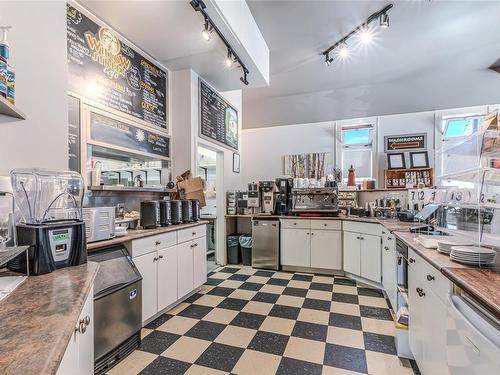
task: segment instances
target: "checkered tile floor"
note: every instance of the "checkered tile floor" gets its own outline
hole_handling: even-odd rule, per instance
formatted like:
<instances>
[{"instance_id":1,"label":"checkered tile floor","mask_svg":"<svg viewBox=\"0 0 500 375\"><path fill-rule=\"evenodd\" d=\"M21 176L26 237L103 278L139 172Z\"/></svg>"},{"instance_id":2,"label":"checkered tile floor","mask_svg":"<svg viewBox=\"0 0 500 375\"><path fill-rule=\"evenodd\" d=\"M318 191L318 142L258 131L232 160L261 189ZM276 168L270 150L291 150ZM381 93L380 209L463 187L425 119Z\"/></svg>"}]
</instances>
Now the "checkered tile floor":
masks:
<instances>
[{"instance_id":1,"label":"checkered tile floor","mask_svg":"<svg viewBox=\"0 0 500 375\"><path fill-rule=\"evenodd\" d=\"M397 358L394 340L394 324L383 293L379 290L364 286L345 278L296 273L275 272L232 266L219 269L210 275L207 282L198 293L143 328L142 346L109 372L109 374L249 374L253 375L278 374L414 374L409 362L403 363Z\"/></svg>"}]
</instances>

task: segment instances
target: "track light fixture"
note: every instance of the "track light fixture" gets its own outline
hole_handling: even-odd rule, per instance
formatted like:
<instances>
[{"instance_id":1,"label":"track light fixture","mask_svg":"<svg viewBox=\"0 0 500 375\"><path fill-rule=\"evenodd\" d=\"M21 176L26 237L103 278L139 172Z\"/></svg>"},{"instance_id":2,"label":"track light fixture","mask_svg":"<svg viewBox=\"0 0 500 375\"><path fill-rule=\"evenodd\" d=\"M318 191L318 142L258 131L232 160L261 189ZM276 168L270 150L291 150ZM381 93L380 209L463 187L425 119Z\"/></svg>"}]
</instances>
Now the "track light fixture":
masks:
<instances>
[{"instance_id":1,"label":"track light fixture","mask_svg":"<svg viewBox=\"0 0 500 375\"><path fill-rule=\"evenodd\" d=\"M230 67L236 62L242 70L242 76L239 80L246 85L248 85L247 75L249 74L249 70L242 61L231 46L222 33L212 21L208 15L205 10L206 6L202 0L191 0L190 3L193 8L196 12L200 12L204 18L204 28L201 33L203 39L209 41L211 37L211 33L215 32L226 46L228 53L225 63L227 67Z\"/></svg>"},{"instance_id":2,"label":"track light fixture","mask_svg":"<svg viewBox=\"0 0 500 375\"><path fill-rule=\"evenodd\" d=\"M380 27L385 28L389 28L389 16L387 12L393 7L393 4L389 4L381 10L370 15L365 22L354 29L334 44L321 53L325 56L325 65L330 66L333 60L329 56L332 51L338 48L338 56L342 59L347 58L350 53L350 51L347 45L347 40L354 35L358 33L361 43L366 44L370 43L373 38L373 34L369 27L370 23L378 19Z\"/></svg>"}]
</instances>

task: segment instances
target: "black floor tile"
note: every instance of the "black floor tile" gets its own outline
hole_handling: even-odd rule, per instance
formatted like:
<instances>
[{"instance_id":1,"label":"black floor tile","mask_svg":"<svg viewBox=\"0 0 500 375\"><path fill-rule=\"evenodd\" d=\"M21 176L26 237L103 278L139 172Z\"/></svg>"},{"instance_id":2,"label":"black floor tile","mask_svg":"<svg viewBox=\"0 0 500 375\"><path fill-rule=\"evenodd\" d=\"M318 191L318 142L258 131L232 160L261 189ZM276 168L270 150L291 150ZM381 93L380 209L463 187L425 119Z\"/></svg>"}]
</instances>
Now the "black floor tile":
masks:
<instances>
[{"instance_id":1,"label":"black floor tile","mask_svg":"<svg viewBox=\"0 0 500 375\"><path fill-rule=\"evenodd\" d=\"M216 272L231 273L235 273L239 271L240 269L241 268L228 267L224 267L224 268Z\"/></svg>"},{"instance_id":2,"label":"black floor tile","mask_svg":"<svg viewBox=\"0 0 500 375\"><path fill-rule=\"evenodd\" d=\"M154 331L141 340L141 345L140 350L151 353L160 355L164 351L182 336L166 332L158 331Z\"/></svg>"},{"instance_id":3,"label":"black floor tile","mask_svg":"<svg viewBox=\"0 0 500 375\"><path fill-rule=\"evenodd\" d=\"M311 323L307 322L297 321L292 332L292 336L313 340L325 342L327 337L328 326L319 324Z\"/></svg>"},{"instance_id":4,"label":"black floor tile","mask_svg":"<svg viewBox=\"0 0 500 375\"><path fill-rule=\"evenodd\" d=\"M259 329L266 317L262 315L244 312L240 312L231 322L230 325L237 326L245 328L254 329Z\"/></svg>"},{"instance_id":5,"label":"black floor tile","mask_svg":"<svg viewBox=\"0 0 500 375\"><path fill-rule=\"evenodd\" d=\"M392 316L389 309L387 308L383 308L368 306L360 305L360 315L363 317L368 318L372 318L381 320L385 320L392 321Z\"/></svg>"},{"instance_id":6,"label":"black floor tile","mask_svg":"<svg viewBox=\"0 0 500 375\"><path fill-rule=\"evenodd\" d=\"M258 291L265 285L263 284L256 283L250 282L244 282L238 289L254 291Z\"/></svg>"},{"instance_id":7,"label":"black floor tile","mask_svg":"<svg viewBox=\"0 0 500 375\"><path fill-rule=\"evenodd\" d=\"M269 316L291 319L296 321L300 311L300 308L281 305L274 305L269 314Z\"/></svg>"},{"instance_id":8,"label":"black floor tile","mask_svg":"<svg viewBox=\"0 0 500 375\"><path fill-rule=\"evenodd\" d=\"M197 300L203 296L204 295L200 293L196 293L192 295L191 296L184 300L184 302L191 303L195 302Z\"/></svg>"},{"instance_id":9,"label":"black floor tile","mask_svg":"<svg viewBox=\"0 0 500 375\"><path fill-rule=\"evenodd\" d=\"M184 374L192 364L185 362L165 357L159 356L145 368L140 373L140 375L179 375Z\"/></svg>"},{"instance_id":10,"label":"black floor tile","mask_svg":"<svg viewBox=\"0 0 500 375\"><path fill-rule=\"evenodd\" d=\"M316 310L326 311L330 311L331 303L330 301L319 300L317 299L306 298L303 304L302 308L306 308Z\"/></svg>"},{"instance_id":11,"label":"black floor tile","mask_svg":"<svg viewBox=\"0 0 500 375\"><path fill-rule=\"evenodd\" d=\"M397 351L395 345L395 341L393 336L379 334L368 332L363 332L365 347L366 350L395 355L397 355Z\"/></svg>"},{"instance_id":12,"label":"black floor tile","mask_svg":"<svg viewBox=\"0 0 500 375\"><path fill-rule=\"evenodd\" d=\"M234 292L235 289L222 287L215 287L206 294L219 296L226 297L230 295L230 294Z\"/></svg>"},{"instance_id":13,"label":"black floor tile","mask_svg":"<svg viewBox=\"0 0 500 375\"><path fill-rule=\"evenodd\" d=\"M283 357L276 373L278 375L320 375L322 372L322 366L318 364L313 363L299 360L291 358Z\"/></svg>"},{"instance_id":14,"label":"black floor tile","mask_svg":"<svg viewBox=\"0 0 500 375\"><path fill-rule=\"evenodd\" d=\"M157 318L153 321L147 324L144 328L151 329L155 329L157 328L170 319L174 315L167 314L163 314Z\"/></svg>"},{"instance_id":15,"label":"black floor tile","mask_svg":"<svg viewBox=\"0 0 500 375\"><path fill-rule=\"evenodd\" d=\"M197 319L201 319L210 312L213 308L208 306L192 304L176 315L186 317Z\"/></svg>"},{"instance_id":16,"label":"black floor tile","mask_svg":"<svg viewBox=\"0 0 500 375\"><path fill-rule=\"evenodd\" d=\"M252 301L261 302L270 303L274 304L279 299L280 295L272 293L260 292L258 292L252 299Z\"/></svg>"},{"instance_id":17,"label":"black floor tile","mask_svg":"<svg viewBox=\"0 0 500 375\"><path fill-rule=\"evenodd\" d=\"M223 279L211 278L209 277L206 282L205 285L216 286L223 282L224 281Z\"/></svg>"},{"instance_id":18,"label":"black floor tile","mask_svg":"<svg viewBox=\"0 0 500 375\"><path fill-rule=\"evenodd\" d=\"M421 375L421 373L415 360L409 360L411 367L414 373L414 375Z\"/></svg>"},{"instance_id":19,"label":"black floor tile","mask_svg":"<svg viewBox=\"0 0 500 375\"><path fill-rule=\"evenodd\" d=\"M367 373L367 365L365 351L361 349L353 348L339 345L331 344L327 343L326 346L324 360L324 364L330 366L357 372L363 373Z\"/></svg>"},{"instance_id":20,"label":"black floor tile","mask_svg":"<svg viewBox=\"0 0 500 375\"><path fill-rule=\"evenodd\" d=\"M228 309L230 310L241 311L248 302L247 300L244 300L232 298L227 297L216 307L221 308Z\"/></svg>"},{"instance_id":21,"label":"black floor tile","mask_svg":"<svg viewBox=\"0 0 500 375\"><path fill-rule=\"evenodd\" d=\"M192 327L185 335L186 336L192 337L196 338L210 341L214 341L221 332L225 329L226 325L218 323L207 321L200 321Z\"/></svg>"},{"instance_id":22,"label":"black floor tile","mask_svg":"<svg viewBox=\"0 0 500 375\"><path fill-rule=\"evenodd\" d=\"M289 282L289 280L285 279L271 278L267 283L267 284L274 285L283 286L287 286Z\"/></svg>"},{"instance_id":23,"label":"black floor tile","mask_svg":"<svg viewBox=\"0 0 500 375\"><path fill-rule=\"evenodd\" d=\"M334 280L334 284L340 285L351 286L356 286L356 281L349 279L345 278L335 277Z\"/></svg>"},{"instance_id":24,"label":"black floor tile","mask_svg":"<svg viewBox=\"0 0 500 375\"><path fill-rule=\"evenodd\" d=\"M246 281L250 276L251 275L239 274L233 274L227 279L229 280L242 281Z\"/></svg>"},{"instance_id":25,"label":"black floor tile","mask_svg":"<svg viewBox=\"0 0 500 375\"><path fill-rule=\"evenodd\" d=\"M259 351L282 356L284 352L288 342L289 336L273 333L261 331L258 331L250 343L248 349Z\"/></svg>"},{"instance_id":26,"label":"black floor tile","mask_svg":"<svg viewBox=\"0 0 500 375\"><path fill-rule=\"evenodd\" d=\"M361 287L358 287L358 295L374 297L384 298L384 294L383 294L382 290L378 289Z\"/></svg>"},{"instance_id":27,"label":"black floor tile","mask_svg":"<svg viewBox=\"0 0 500 375\"><path fill-rule=\"evenodd\" d=\"M335 293L335 291L332 295L332 301L339 302L355 304L358 304L359 302L358 296L353 294L341 293Z\"/></svg>"},{"instance_id":28,"label":"black floor tile","mask_svg":"<svg viewBox=\"0 0 500 375\"><path fill-rule=\"evenodd\" d=\"M283 292L282 294L285 295L300 297L306 297L308 290L308 289L297 288L291 287L286 287Z\"/></svg>"},{"instance_id":29,"label":"black floor tile","mask_svg":"<svg viewBox=\"0 0 500 375\"><path fill-rule=\"evenodd\" d=\"M305 281L312 281L313 277L313 275L295 274L292 276L292 280Z\"/></svg>"},{"instance_id":30,"label":"black floor tile","mask_svg":"<svg viewBox=\"0 0 500 375\"><path fill-rule=\"evenodd\" d=\"M312 282L309 288L313 290L317 290L322 291L332 292L333 288L333 286L332 284L320 283Z\"/></svg>"},{"instance_id":31,"label":"black floor tile","mask_svg":"<svg viewBox=\"0 0 500 375\"><path fill-rule=\"evenodd\" d=\"M244 351L244 349L222 344L216 343L212 343L198 359L195 363L199 365L227 372L230 372L234 367L240 358Z\"/></svg>"},{"instance_id":32,"label":"black floor tile","mask_svg":"<svg viewBox=\"0 0 500 375\"><path fill-rule=\"evenodd\" d=\"M334 326L342 328L354 329L358 330L362 330L361 319L360 317L344 314L334 313L330 313L329 324L330 326Z\"/></svg>"},{"instance_id":33,"label":"black floor tile","mask_svg":"<svg viewBox=\"0 0 500 375\"><path fill-rule=\"evenodd\" d=\"M275 272L273 271L258 270L254 275L255 276L267 277L271 277L273 276Z\"/></svg>"}]
</instances>

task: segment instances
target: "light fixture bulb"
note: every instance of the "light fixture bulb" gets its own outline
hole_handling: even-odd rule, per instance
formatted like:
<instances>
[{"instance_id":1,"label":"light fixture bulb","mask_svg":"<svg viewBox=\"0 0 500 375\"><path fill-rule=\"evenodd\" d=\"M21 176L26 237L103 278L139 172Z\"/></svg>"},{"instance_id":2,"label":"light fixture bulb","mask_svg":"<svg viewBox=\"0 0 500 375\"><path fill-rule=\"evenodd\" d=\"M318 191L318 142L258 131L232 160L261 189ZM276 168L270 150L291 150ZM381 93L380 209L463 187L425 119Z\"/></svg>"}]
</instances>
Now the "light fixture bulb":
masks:
<instances>
[{"instance_id":1,"label":"light fixture bulb","mask_svg":"<svg viewBox=\"0 0 500 375\"><path fill-rule=\"evenodd\" d=\"M361 43L367 45L365 44L369 44L373 39L373 35L371 31L368 27L366 27L362 29L359 36L360 38Z\"/></svg>"},{"instance_id":2,"label":"light fixture bulb","mask_svg":"<svg viewBox=\"0 0 500 375\"><path fill-rule=\"evenodd\" d=\"M380 27L383 28L388 28L390 24L389 19L389 15L386 13L385 13L380 16Z\"/></svg>"},{"instance_id":3,"label":"light fixture bulb","mask_svg":"<svg viewBox=\"0 0 500 375\"><path fill-rule=\"evenodd\" d=\"M211 38L210 32L210 28L209 24L207 20L205 20L205 24L204 28L201 33L202 37L205 41L209 41Z\"/></svg>"},{"instance_id":4,"label":"light fixture bulb","mask_svg":"<svg viewBox=\"0 0 500 375\"><path fill-rule=\"evenodd\" d=\"M340 48L339 53L340 58L344 59L348 57L349 55L349 49L346 43L343 43L342 47Z\"/></svg>"},{"instance_id":5,"label":"light fixture bulb","mask_svg":"<svg viewBox=\"0 0 500 375\"><path fill-rule=\"evenodd\" d=\"M226 59L225 62L227 67L230 68L233 64L233 60L232 55L230 50L228 50L228 54Z\"/></svg>"}]
</instances>

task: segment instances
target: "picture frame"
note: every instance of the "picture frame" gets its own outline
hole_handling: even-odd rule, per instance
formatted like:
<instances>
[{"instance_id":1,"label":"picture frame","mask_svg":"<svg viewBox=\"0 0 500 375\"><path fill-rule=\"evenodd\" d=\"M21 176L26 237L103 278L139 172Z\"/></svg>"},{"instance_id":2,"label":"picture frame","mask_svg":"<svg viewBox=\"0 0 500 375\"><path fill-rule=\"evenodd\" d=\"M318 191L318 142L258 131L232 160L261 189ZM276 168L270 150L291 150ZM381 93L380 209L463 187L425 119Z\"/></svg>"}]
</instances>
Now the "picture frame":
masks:
<instances>
[{"instance_id":1,"label":"picture frame","mask_svg":"<svg viewBox=\"0 0 500 375\"><path fill-rule=\"evenodd\" d=\"M388 169L406 169L405 158L405 157L404 153L388 153L387 156Z\"/></svg>"},{"instance_id":2,"label":"picture frame","mask_svg":"<svg viewBox=\"0 0 500 375\"><path fill-rule=\"evenodd\" d=\"M236 173L240 173L240 154L236 153L233 153L233 172Z\"/></svg>"},{"instance_id":3,"label":"picture frame","mask_svg":"<svg viewBox=\"0 0 500 375\"><path fill-rule=\"evenodd\" d=\"M428 152L426 151L420 151L416 152L410 152L410 162L411 168L429 168L429 163Z\"/></svg>"}]
</instances>

